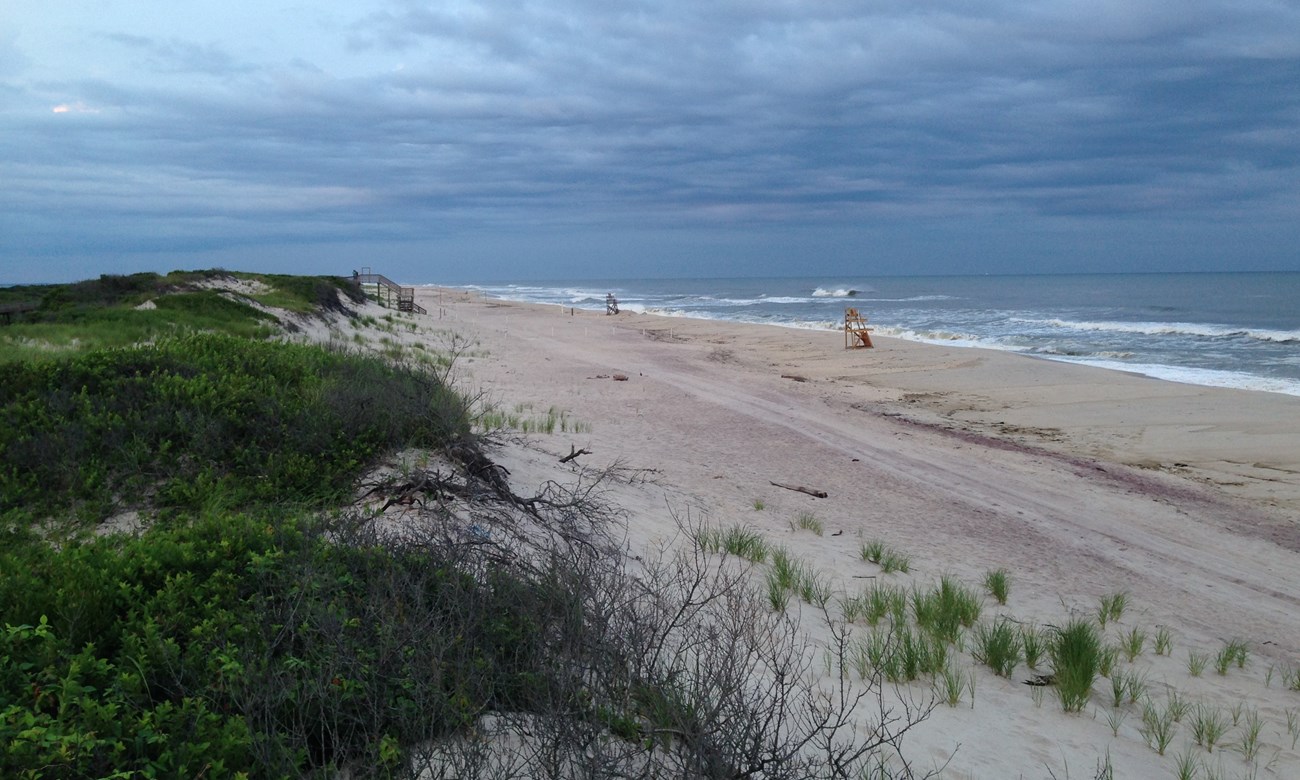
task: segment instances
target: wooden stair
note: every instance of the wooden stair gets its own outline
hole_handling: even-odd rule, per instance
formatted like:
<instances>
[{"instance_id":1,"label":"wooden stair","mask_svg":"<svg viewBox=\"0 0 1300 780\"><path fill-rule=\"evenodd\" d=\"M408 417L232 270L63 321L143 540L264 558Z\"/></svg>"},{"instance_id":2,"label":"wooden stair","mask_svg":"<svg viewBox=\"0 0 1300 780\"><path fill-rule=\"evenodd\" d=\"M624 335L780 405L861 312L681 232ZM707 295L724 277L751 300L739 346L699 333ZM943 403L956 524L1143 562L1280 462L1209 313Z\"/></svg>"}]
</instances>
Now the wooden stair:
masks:
<instances>
[{"instance_id":1,"label":"wooden stair","mask_svg":"<svg viewBox=\"0 0 1300 780\"><path fill-rule=\"evenodd\" d=\"M366 287L374 284L374 294L376 299L380 304L391 308L396 304L396 308L400 311L424 314L428 314L427 310L415 302L415 289L411 287L403 287L381 274L373 273L370 267L364 267L360 273L354 273L354 279L362 286L363 291L370 292Z\"/></svg>"}]
</instances>

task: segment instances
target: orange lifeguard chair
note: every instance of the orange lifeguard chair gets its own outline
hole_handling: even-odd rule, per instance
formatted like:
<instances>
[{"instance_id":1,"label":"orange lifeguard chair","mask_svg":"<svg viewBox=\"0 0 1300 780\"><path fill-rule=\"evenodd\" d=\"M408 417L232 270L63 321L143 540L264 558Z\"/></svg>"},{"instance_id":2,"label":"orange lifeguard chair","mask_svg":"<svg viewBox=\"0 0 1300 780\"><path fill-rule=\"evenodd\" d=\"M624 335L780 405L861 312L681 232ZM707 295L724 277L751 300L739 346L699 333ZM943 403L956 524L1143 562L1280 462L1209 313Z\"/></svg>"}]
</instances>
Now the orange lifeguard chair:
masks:
<instances>
[{"instance_id":1,"label":"orange lifeguard chair","mask_svg":"<svg viewBox=\"0 0 1300 780\"><path fill-rule=\"evenodd\" d=\"M845 348L874 348L869 334L871 330L867 326L865 317L861 316L855 308L845 308L845 315L844 329L845 337Z\"/></svg>"}]
</instances>

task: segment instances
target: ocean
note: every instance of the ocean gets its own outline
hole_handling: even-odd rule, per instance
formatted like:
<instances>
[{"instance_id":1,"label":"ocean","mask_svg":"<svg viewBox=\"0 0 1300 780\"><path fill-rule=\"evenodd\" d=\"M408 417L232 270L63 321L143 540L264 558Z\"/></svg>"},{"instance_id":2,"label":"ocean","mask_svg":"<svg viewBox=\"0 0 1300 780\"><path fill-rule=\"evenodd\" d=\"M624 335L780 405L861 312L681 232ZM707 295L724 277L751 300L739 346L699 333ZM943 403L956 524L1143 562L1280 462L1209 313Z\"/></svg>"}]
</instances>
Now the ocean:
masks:
<instances>
[{"instance_id":1,"label":"ocean","mask_svg":"<svg viewBox=\"0 0 1300 780\"><path fill-rule=\"evenodd\" d=\"M599 280L461 285L493 298L604 311L606 293L614 293L622 309L672 316L839 330L846 306L857 307L879 334L928 343L1001 350L1137 373L1171 381L1300 395L1300 273L1188 273L1170 274L684 279Z\"/></svg>"}]
</instances>

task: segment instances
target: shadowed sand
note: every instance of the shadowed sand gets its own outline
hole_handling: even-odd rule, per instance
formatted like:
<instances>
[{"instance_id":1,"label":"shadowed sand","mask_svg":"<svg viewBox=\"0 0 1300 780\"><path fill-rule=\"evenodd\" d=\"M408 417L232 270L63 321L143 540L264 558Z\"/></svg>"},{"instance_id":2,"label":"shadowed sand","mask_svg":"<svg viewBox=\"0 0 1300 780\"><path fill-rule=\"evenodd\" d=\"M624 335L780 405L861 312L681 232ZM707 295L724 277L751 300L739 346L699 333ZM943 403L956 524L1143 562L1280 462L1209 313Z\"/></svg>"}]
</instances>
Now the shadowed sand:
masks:
<instances>
[{"instance_id":1,"label":"shadowed sand","mask_svg":"<svg viewBox=\"0 0 1300 780\"><path fill-rule=\"evenodd\" d=\"M1167 628L1175 640L1170 657L1146 651L1133 666L1147 677L1152 701L1162 704L1169 690L1210 706L1256 708L1264 724L1255 761L1258 777L1300 777L1300 758L1286 713L1300 707L1300 692L1283 690L1282 674L1300 655L1300 397L1200 387L993 351L933 346L877 337L875 350L844 350L842 333L628 314L618 316L488 300L460 291L419 290L432 322L478 342L461 366L462 380L505 405L559 406L591 430L530 438L530 447L501 453L518 480L555 478L555 460L575 446L588 449L586 465L622 464L654 475L656 483L620 492L634 544L666 540L676 532L671 515L691 512L721 526L744 522L817 564L849 591L884 575L858 555L862 540L879 539L913 556L911 575L888 575L890 583L927 585L947 573L976 585L989 569L1006 568L1013 581L1007 607L986 600L985 618L1001 614L1043 625L1062 622L1073 612L1093 614L1102 595L1127 590L1131 607L1110 633ZM918 768L938 767L957 749L943 777L1089 777L1098 758L1110 753L1117 777L1175 777L1173 755L1192 743L1190 725L1183 724L1163 757L1144 743L1140 706L1129 707L1116 737L1109 722L1110 684L1100 679L1092 705L1080 715L1065 715L1051 697L1035 703L1023 667L1008 681L978 668L975 702L940 708L905 744ZM1188 651L1212 654L1236 636L1250 642L1248 667L1194 678L1186 671ZM1228 777L1244 776L1250 765L1240 751L1190 747L1206 765ZM824 537L791 528L799 512L814 512L826 526ZM823 500L773 486L772 482L814 487L830 494Z\"/></svg>"}]
</instances>

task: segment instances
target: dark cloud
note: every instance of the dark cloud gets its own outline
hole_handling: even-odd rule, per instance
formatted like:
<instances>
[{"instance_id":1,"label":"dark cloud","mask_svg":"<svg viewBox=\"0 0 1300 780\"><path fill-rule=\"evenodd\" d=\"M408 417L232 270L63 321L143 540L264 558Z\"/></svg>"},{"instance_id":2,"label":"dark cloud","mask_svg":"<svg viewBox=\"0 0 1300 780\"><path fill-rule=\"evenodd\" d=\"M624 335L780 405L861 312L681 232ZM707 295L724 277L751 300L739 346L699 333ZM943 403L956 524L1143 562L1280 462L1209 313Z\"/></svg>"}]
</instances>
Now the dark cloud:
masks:
<instances>
[{"instance_id":1,"label":"dark cloud","mask_svg":"<svg viewBox=\"0 0 1300 780\"><path fill-rule=\"evenodd\" d=\"M1173 6L1143 2L1013 4L1004 2L744 2L427 4L402 0L368 9L311 45L259 59L227 35L200 30L190 37L103 30L126 66L114 77L0 82L0 214L0 252L87 252L96 246L196 249L309 241L463 243L491 231L573 230L607 235L691 235L693 241L753 247L736 236L763 233L794 246L818 230L841 237L831 246L859 247L885 231L900 255L935 252L932 237L1027 232L1080 242L1076 224L1140 220L1176 241L1183 221L1262 235L1295 213L1300 177L1300 12L1281 4L1195 1ZM87 106L98 113L11 111L26 98ZM1295 250L1260 245L1257 265L1300 266ZM0 36L0 70L25 56Z\"/></svg>"}]
</instances>

